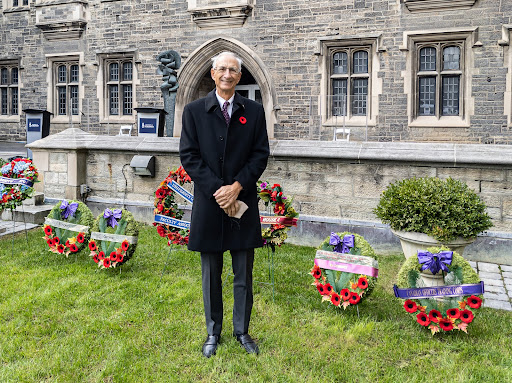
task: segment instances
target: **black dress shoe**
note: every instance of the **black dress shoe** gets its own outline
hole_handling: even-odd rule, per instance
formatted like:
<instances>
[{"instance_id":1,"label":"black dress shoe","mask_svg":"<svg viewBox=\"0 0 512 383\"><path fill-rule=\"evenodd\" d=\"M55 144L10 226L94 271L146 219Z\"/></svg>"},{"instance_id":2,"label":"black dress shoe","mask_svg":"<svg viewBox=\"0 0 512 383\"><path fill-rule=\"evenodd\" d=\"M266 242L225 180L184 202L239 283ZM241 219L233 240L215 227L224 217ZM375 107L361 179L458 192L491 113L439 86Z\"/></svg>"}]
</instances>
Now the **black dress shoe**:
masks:
<instances>
[{"instance_id":1,"label":"black dress shoe","mask_svg":"<svg viewBox=\"0 0 512 383\"><path fill-rule=\"evenodd\" d=\"M259 349L257 345L249 334L245 333L247 334L236 335L235 333L235 336L238 342L245 348L246 352L250 354L254 354L258 355L259 353Z\"/></svg>"},{"instance_id":2,"label":"black dress shoe","mask_svg":"<svg viewBox=\"0 0 512 383\"><path fill-rule=\"evenodd\" d=\"M202 347L202 352L204 356L208 358L215 354L219 343L220 337L215 335L208 335Z\"/></svg>"}]
</instances>

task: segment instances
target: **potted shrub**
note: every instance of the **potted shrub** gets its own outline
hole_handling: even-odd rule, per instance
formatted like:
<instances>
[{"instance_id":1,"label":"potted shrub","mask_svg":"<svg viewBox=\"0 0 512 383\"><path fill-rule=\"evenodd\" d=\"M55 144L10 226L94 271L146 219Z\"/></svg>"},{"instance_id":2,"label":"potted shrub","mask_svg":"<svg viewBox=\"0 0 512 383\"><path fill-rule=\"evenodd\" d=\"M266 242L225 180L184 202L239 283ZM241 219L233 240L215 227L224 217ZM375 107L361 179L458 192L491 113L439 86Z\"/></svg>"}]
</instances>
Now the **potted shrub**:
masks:
<instances>
[{"instance_id":1,"label":"potted shrub","mask_svg":"<svg viewBox=\"0 0 512 383\"><path fill-rule=\"evenodd\" d=\"M490 228L492 224L490 217L486 212L486 206L479 196L463 182L449 178L444 180L434 177L402 179L390 185L382 194L378 205L373 212L385 223L389 224L394 234L400 238L406 258L417 254L417 250L443 244L462 255L464 248L476 239L477 234Z\"/></svg>"}]
</instances>

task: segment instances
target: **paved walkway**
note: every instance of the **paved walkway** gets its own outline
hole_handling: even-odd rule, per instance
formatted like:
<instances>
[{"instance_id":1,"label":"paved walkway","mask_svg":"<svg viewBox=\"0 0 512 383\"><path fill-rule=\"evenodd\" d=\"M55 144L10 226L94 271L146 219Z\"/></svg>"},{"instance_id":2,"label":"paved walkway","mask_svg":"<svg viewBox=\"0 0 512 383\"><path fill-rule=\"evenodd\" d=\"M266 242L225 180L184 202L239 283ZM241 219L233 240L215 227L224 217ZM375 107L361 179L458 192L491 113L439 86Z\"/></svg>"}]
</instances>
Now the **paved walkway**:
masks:
<instances>
[{"instance_id":1,"label":"paved walkway","mask_svg":"<svg viewBox=\"0 0 512 383\"><path fill-rule=\"evenodd\" d=\"M512 266L508 265L504 265L482 262L474 262L470 261L471 266L477 271L481 279L484 283L484 307L507 310L512 312Z\"/></svg>"},{"instance_id":2,"label":"paved walkway","mask_svg":"<svg viewBox=\"0 0 512 383\"><path fill-rule=\"evenodd\" d=\"M27 156L27 151L25 147L26 142L16 142L4 141L0 141L0 157L6 160L11 157L16 156Z\"/></svg>"}]
</instances>

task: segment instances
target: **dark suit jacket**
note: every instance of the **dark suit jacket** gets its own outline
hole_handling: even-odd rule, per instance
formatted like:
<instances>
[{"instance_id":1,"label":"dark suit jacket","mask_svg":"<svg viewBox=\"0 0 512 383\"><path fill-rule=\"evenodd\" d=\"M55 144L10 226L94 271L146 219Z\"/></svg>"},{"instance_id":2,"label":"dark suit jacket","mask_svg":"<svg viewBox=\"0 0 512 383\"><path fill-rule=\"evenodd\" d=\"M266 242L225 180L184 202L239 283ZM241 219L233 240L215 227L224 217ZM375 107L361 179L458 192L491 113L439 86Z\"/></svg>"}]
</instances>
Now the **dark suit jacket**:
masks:
<instances>
[{"instance_id":1,"label":"dark suit jacket","mask_svg":"<svg viewBox=\"0 0 512 383\"><path fill-rule=\"evenodd\" d=\"M269 154L269 148L264 111L260 104L236 94L233 103L233 111L229 127L227 127L214 90L204 98L195 101L184 107L180 145L180 157L183 166L194 182L194 197L188 250L204 252L222 252L228 250L241 250L262 246L261 228L259 218L256 183L266 167ZM213 193L223 185L230 185L237 180L243 187L238 199L248 204L248 209L239 221L228 217L216 202Z\"/></svg>"}]
</instances>

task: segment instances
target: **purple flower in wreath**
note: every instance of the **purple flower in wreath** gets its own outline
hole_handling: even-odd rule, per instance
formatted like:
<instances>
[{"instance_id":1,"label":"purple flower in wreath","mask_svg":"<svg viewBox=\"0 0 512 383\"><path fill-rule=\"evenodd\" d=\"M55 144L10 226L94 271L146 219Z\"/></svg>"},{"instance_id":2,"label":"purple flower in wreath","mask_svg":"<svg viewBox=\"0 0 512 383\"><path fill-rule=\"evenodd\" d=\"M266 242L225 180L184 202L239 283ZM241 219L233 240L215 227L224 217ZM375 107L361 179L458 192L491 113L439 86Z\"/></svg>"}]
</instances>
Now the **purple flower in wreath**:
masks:
<instances>
[{"instance_id":1,"label":"purple flower in wreath","mask_svg":"<svg viewBox=\"0 0 512 383\"><path fill-rule=\"evenodd\" d=\"M113 229L118 223L117 219L121 219L122 215L122 210L120 209L114 209L113 211L107 208L108 209L105 209L103 217L107 220L107 225L112 227Z\"/></svg>"},{"instance_id":2,"label":"purple flower in wreath","mask_svg":"<svg viewBox=\"0 0 512 383\"><path fill-rule=\"evenodd\" d=\"M260 187L262 190L266 188L267 187L267 183L266 182L262 182L260 185Z\"/></svg>"},{"instance_id":3,"label":"purple flower in wreath","mask_svg":"<svg viewBox=\"0 0 512 383\"><path fill-rule=\"evenodd\" d=\"M350 248L354 247L354 235L345 235L342 241L340 238L336 233L332 232L330 238L329 244L333 246L334 246L334 252L343 253L348 253L350 250Z\"/></svg>"},{"instance_id":4,"label":"purple flower in wreath","mask_svg":"<svg viewBox=\"0 0 512 383\"><path fill-rule=\"evenodd\" d=\"M61 215L63 219L68 219L69 216L73 217L78 207L78 203L74 202L70 204L67 200L63 200L60 207L61 211Z\"/></svg>"},{"instance_id":5,"label":"purple flower in wreath","mask_svg":"<svg viewBox=\"0 0 512 383\"><path fill-rule=\"evenodd\" d=\"M435 275L441 270L445 272L449 272L448 265L450 265L452 261L453 251L442 251L436 254L433 254L427 251L418 251L417 258L418 256L418 263L422 264L421 269L423 271L429 269L431 273Z\"/></svg>"}]
</instances>

